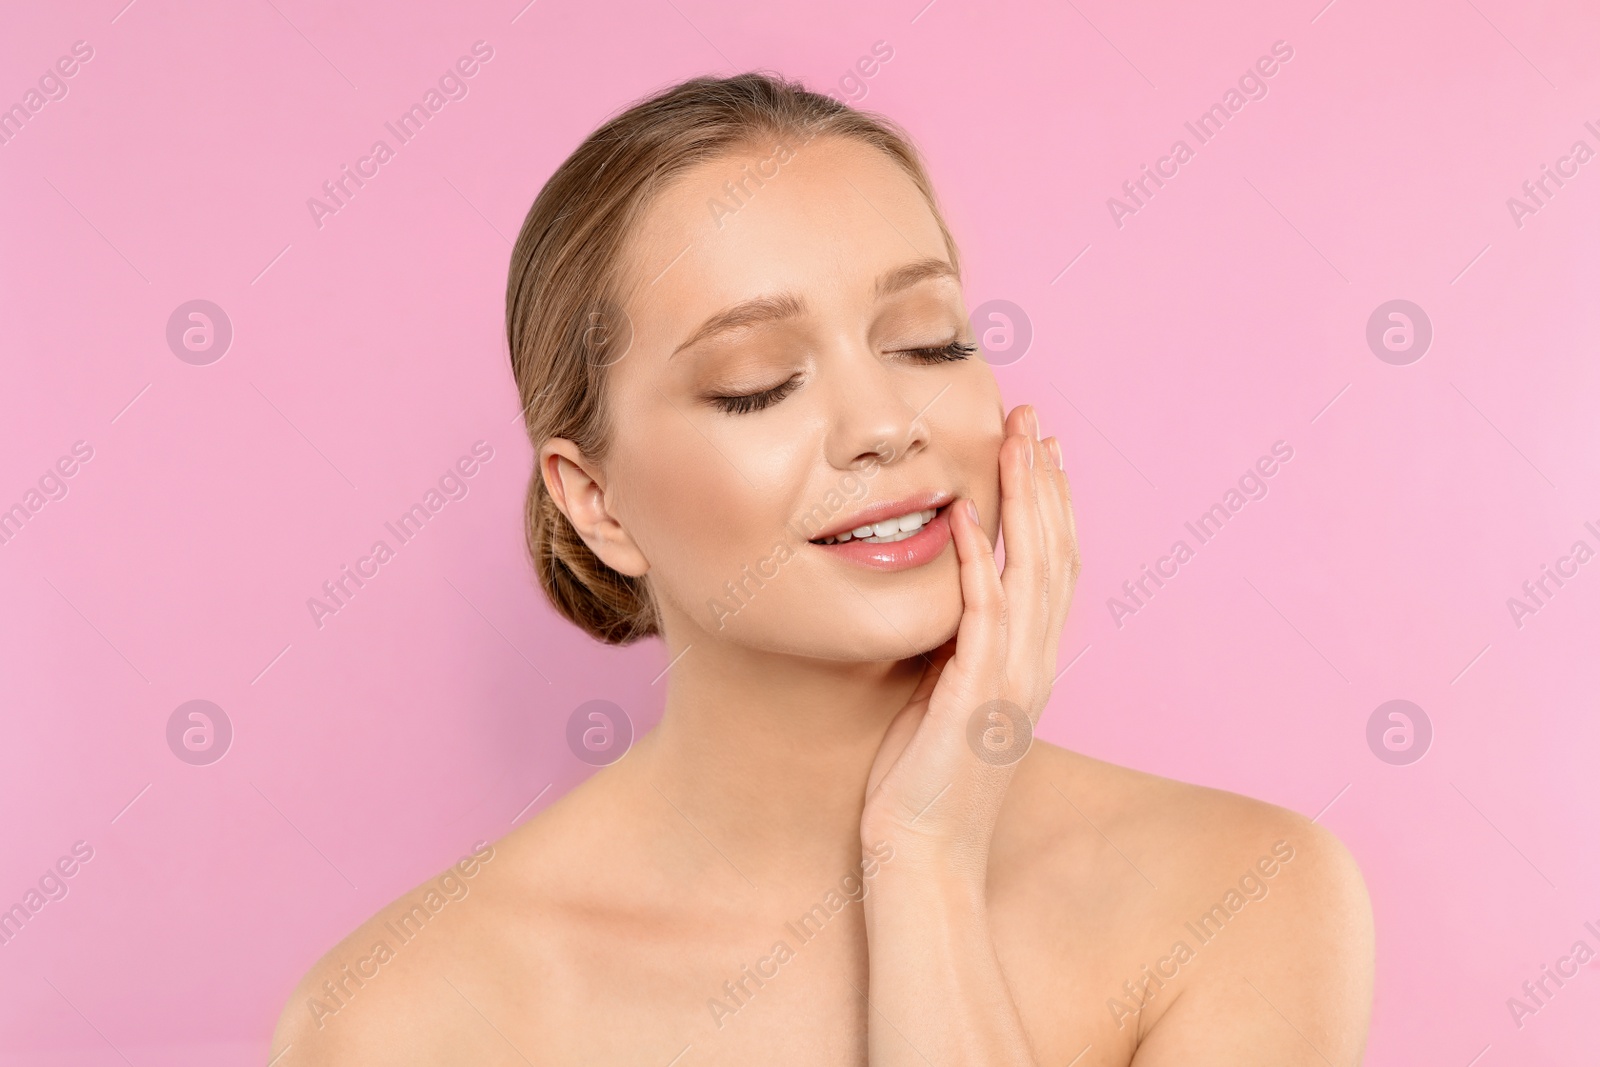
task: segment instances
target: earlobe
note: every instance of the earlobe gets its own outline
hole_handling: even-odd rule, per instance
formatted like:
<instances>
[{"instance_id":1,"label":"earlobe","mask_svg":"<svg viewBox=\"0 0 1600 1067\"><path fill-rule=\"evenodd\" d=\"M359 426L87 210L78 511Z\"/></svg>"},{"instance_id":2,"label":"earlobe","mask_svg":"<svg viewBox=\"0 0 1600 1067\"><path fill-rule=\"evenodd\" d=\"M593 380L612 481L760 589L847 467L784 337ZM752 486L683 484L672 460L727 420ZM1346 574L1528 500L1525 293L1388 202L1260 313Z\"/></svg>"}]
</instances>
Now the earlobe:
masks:
<instances>
[{"instance_id":1,"label":"earlobe","mask_svg":"<svg viewBox=\"0 0 1600 1067\"><path fill-rule=\"evenodd\" d=\"M559 510L565 515L584 542L604 564L623 575L639 577L648 571L649 565L630 535L609 509L603 470L586 458L572 441L557 438L547 441L539 451L540 473L546 488Z\"/></svg>"}]
</instances>

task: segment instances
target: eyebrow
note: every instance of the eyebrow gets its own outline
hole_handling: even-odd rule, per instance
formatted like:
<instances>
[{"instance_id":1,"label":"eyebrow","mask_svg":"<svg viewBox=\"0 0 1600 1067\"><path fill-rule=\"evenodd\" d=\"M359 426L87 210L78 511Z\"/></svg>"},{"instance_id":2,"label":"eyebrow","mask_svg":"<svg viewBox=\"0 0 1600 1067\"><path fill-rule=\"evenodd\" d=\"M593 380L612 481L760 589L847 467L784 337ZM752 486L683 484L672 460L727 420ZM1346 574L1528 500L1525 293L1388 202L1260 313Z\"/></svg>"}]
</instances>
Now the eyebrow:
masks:
<instances>
[{"instance_id":1,"label":"eyebrow","mask_svg":"<svg viewBox=\"0 0 1600 1067\"><path fill-rule=\"evenodd\" d=\"M716 313L705 321L670 354L669 360L686 349L720 335L755 326L772 324L797 318L805 313L806 306L802 297L789 293L747 300ZM944 259L929 257L890 270L878 278L874 286L874 299L883 299L926 281L941 278L960 279L959 272Z\"/></svg>"}]
</instances>

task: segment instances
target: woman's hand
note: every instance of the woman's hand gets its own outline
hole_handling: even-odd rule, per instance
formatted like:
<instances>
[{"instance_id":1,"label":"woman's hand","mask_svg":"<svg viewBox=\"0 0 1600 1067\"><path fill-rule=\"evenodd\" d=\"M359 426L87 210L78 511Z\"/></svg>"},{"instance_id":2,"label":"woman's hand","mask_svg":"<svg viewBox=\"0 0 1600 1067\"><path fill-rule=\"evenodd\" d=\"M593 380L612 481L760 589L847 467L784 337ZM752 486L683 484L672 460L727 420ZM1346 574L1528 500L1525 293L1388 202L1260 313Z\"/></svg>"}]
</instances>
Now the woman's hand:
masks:
<instances>
[{"instance_id":1,"label":"woman's hand","mask_svg":"<svg viewBox=\"0 0 1600 1067\"><path fill-rule=\"evenodd\" d=\"M1037 416L1030 406L1011 412L1000 452L1001 523L1006 551L1005 573L1000 575L990 541L968 500L953 502L950 518L959 561L963 611L955 639L932 655L916 692L892 722L870 771L861 829L864 846L886 841L894 848L864 900L868 942L868 1060L875 1067L1000 1067L1032 1067L1035 1061L990 936L985 887L989 842L1015 764L1025 753L1055 677L1056 648L1079 568L1070 500L1057 442L1039 440Z\"/></svg>"},{"instance_id":2,"label":"woman's hand","mask_svg":"<svg viewBox=\"0 0 1600 1067\"><path fill-rule=\"evenodd\" d=\"M1057 439L1040 440L1036 410L1024 404L1010 412L1000 453L1000 520L1006 552L1003 575L972 500L957 500L950 507L949 518L959 563L963 610L956 637L931 655L920 685L889 727L869 775L861 826L863 842L892 841L899 867L925 867L925 873L983 886L990 837L1015 764L1025 753L1055 678L1057 647L1080 567L1070 497Z\"/></svg>"}]
</instances>

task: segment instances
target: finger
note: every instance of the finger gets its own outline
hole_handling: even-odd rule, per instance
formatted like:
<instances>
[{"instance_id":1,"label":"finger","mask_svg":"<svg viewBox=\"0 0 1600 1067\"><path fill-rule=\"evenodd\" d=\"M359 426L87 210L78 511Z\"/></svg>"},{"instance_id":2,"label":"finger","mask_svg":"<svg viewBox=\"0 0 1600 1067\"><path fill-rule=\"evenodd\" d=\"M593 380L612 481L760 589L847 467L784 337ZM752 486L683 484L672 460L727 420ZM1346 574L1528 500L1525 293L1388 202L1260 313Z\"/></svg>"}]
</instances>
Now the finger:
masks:
<instances>
[{"instance_id":1,"label":"finger","mask_svg":"<svg viewBox=\"0 0 1600 1067\"><path fill-rule=\"evenodd\" d=\"M1022 404L1012 409L1005 420L1004 431L1007 436L1014 435L1020 435L1037 437L1038 429L1037 416L1030 405Z\"/></svg>"},{"instance_id":2,"label":"finger","mask_svg":"<svg viewBox=\"0 0 1600 1067\"><path fill-rule=\"evenodd\" d=\"M1006 621L1005 597L992 547L976 515L976 505L969 499L954 501L950 516L953 540L957 550L963 609L957 632L955 658L958 666L980 670L1004 664L1002 653Z\"/></svg>"},{"instance_id":3,"label":"finger","mask_svg":"<svg viewBox=\"0 0 1600 1067\"><path fill-rule=\"evenodd\" d=\"M1077 539L1073 509L1071 505L1071 497L1070 482L1065 472L1062 447L1056 438L1050 437L1048 447L1054 461L1054 476L1060 488L1067 521L1067 533L1075 550L1077 545Z\"/></svg>"},{"instance_id":4,"label":"finger","mask_svg":"<svg viewBox=\"0 0 1600 1067\"><path fill-rule=\"evenodd\" d=\"M1076 527L1070 480L1064 469L1064 464L1060 460L1060 443L1055 441L1054 450L1057 461L1055 480L1059 486L1061 506L1065 514L1065 528L1069 553L1069 571L1074 585L1081 568L1080 548Z\"/></svg>"},{"instance_id":5,"label":"finger","mask_svg":"<svg viewBox=\"0 0 1600 1067\"><path fill-rule=\"evenodd\" d=\"M1052 653L1068 611L1081 565L1070 498L1070 484L1061 466L1061 449L1058 439L1051 437L1044 442L1046 454L1051 458L1041 492L1042 510L1051 517L1045 522L1048 547L1055 587L1052 591L1051 617L1049 627L1048 640Z\"/></svg>"},{"instance_id":6,"label":"finger","mask_svg":"<svg viewBox=\"0 0 1600 1067\"><path fill-rule=\"evenodd\" d=\"M1039 460L1034 471L1041 528L1041 552L1046 562L1048 580L1041 612L1044 617L1039 629L1039 644L1035 646L1047 673L1053 676L1060 635L1066 616L1066 606L1071 597L1073 578L1070 568L1070 537L1068 533L1064 494L1064 479L1056 460L1059 444L1053 436L1038 443Z\"/></svg>"},{"instance_id":7,"label":"finger","mask_svg":"<svg viewBox=\"0 0 1600 1067\"><path fill-rule=\"evenodd\" d=\"M1001 523L1005 549L1005 567L1001 578L1008 607L1007 643L1013 657L1036 658L1050 618L1048 592L1051 581L1043 518L1040 511L1040 479L1050 461L1031 434L1009 437L1002 445L1000 461Z\"/></svg>"},{"instance_id":8,"label":"finger","mask_svg":"<svg viewBox=\"0 0 1600 1067\"><path fill-rule=\"evenodd\" d=\"M1059 586L1070 579L1070 563L1072 543L1067 504L1067 481L1061 467L1061 454L1059 441L1053 436L1041 441L1041 451L1045 459L1039 474L1040 505L1047 555L1050 562L1051 574Z\"/></svg>"}]
</instances>

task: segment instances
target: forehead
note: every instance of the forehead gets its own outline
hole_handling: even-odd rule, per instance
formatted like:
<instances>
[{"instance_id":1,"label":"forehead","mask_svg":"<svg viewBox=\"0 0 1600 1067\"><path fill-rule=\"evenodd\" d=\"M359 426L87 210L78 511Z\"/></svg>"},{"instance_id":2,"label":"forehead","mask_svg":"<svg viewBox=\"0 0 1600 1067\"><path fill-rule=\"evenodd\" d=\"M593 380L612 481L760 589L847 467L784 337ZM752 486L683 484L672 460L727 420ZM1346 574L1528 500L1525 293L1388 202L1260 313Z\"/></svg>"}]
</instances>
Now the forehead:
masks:
<instances>
[{"instance_id":1,"label":"forehead","mask_svg":"<svg viewBox=\"0 0 1600 1067\"><path fill-rule=\"evenodd\" d=\"M803 144L772 139L746 146L685 171L657 196L624 245L622 267L638 344L671 348L708 315L735 302L782 292L800 295L813 313L861 308L871 303L875 281L889 269L928 257L947 258L943 235L929 205L901 166L880 150L854 140L825 135Z\"/></svg>"}]
</instances>

